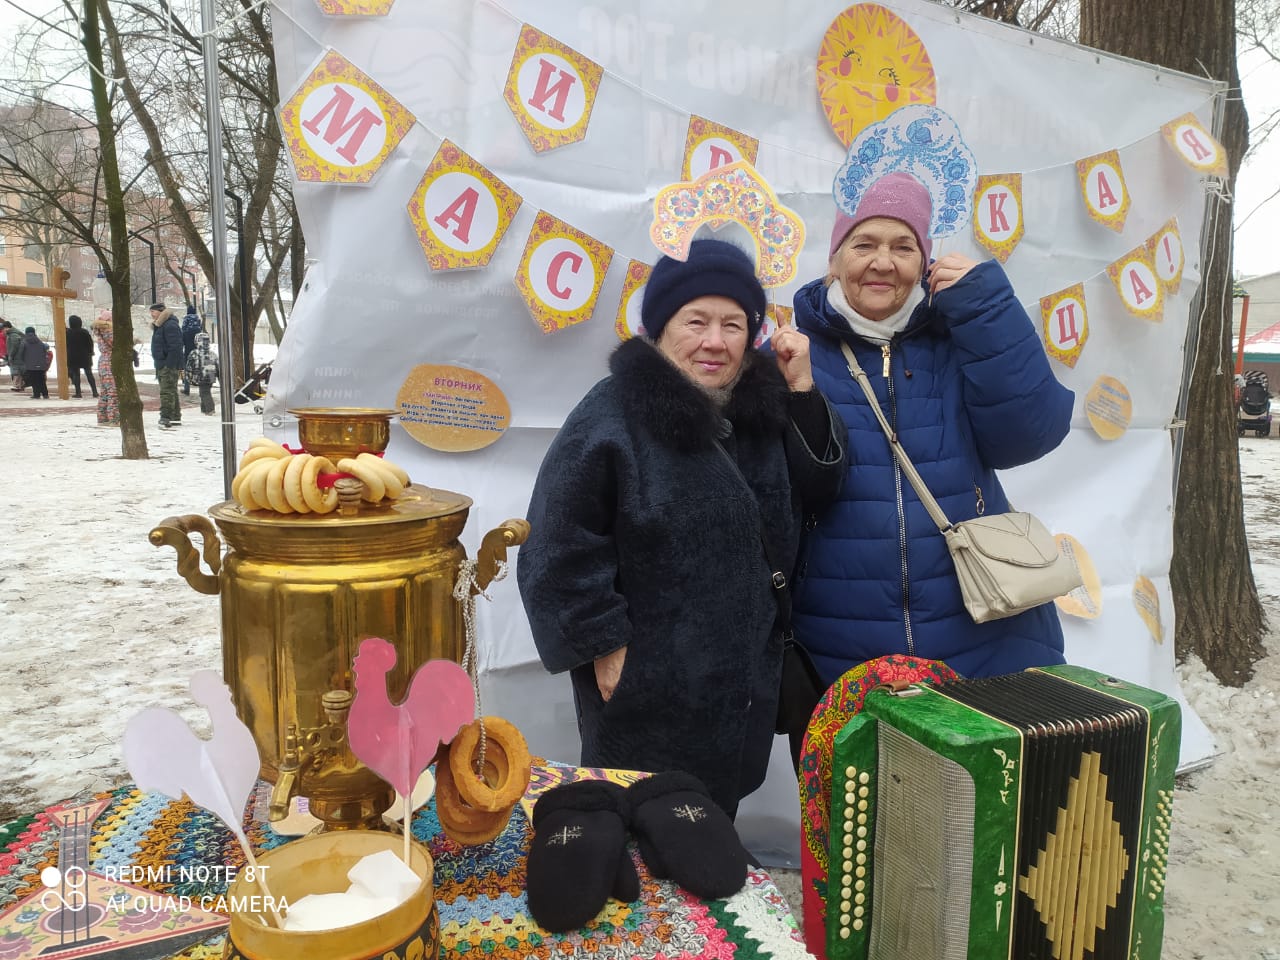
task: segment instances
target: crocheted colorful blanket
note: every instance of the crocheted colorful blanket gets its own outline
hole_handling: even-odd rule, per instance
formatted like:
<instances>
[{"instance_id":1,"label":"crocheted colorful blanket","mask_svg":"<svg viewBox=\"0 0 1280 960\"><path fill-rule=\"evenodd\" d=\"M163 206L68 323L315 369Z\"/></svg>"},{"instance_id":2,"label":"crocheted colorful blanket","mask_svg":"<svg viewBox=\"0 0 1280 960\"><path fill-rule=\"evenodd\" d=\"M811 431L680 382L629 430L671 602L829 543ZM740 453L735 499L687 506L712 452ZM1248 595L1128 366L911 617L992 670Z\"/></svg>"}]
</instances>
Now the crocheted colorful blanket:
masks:
<instances>
[{"instance_id":1,"label":"crocheted colorful blanket","mask_svg":"<svg viewBox=\"0 0 1280 960\"><path fill-rule=\"evenodd\" d=\"M529 915L525 893L525 862L531 831L527 816L518 804L507 828L493 843L462 848L443 835L432 801L414 815L412 834L429 849L435 861L435 892L441 927L441 958L483 958L487 960L658 957L674 960L808 957L791 910L766 872L752 872L744 889L728 899L702 902L670 882L652 879L633 848L641 883L640 899L626 905L613 900L589 927L567 934L553 934L541 929ZM140 886L162 898L216 898L226 890L225 870L198 871L197 866L243 867L244 859L231 833L211 815L189 803L123 787L112 792L80 797L59 808L100 799L106 804L89 831L88 860L90 873L120 875L120 869L135 867ZM43 868L59 865L56 808L0 826L0 960L32 958L59 939L40 927L46 911L37 908ZM264 819L269 787L261 783L245 817L246 832L257 854L291 840L276 833ZM179 929L182 919L149 907L162 905L153 900L119 912L125 926ZM213 960L222 956L222 932L172 953L182 960Z\"/></svg>"}]
</instances>

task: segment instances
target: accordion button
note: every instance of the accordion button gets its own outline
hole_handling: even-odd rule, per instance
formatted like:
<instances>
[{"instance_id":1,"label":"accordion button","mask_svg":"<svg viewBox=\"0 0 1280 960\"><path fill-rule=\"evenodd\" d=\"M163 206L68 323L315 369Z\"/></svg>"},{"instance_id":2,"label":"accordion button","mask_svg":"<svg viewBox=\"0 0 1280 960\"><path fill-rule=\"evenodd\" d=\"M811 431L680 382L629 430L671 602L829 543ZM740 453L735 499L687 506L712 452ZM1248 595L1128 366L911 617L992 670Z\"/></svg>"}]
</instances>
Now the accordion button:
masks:
<instances>
[{"instance_id":1,"label":"accordion button","mask_svg":"<svg viewBox=\"0 0 1280 960\"><path fill-rule=\"evenodd\" d=\"M845 873L849 873L853 872L853 863L851 858L847 858L843 861L843 865Z\"/></svg>"},{"instance_id":2,"label":"accordion button","mask_svg":"<svg viewBox=\"0 0 1280 960\"><path fill-rule=\"evenodd\" d=\"M863 919L856 919L853 924L853 928L858 931L862 930L864 923Z\"/></svg>"},{"instance_id":3,"label":"accordion button","mask_svg":"<svg viewBox=\"0 0 1280 960\"><path fill-rule=\"evenodd\" d=\"M857 819L857 822L861 825L865 825L867 821L867 816L865 812L859 812ZM860 807L862 806L860 803Z\"/></svg>"},{"instance_id":4,"label":"accordion button","mask_svg":"<svg viewBox=\"0 0 1280 960\"><path fill-rule=\"evenodd\" d=\"M860 826L857 830L857 836L861 838L865 838L867 831L865 826Z\"/></svg>"},{"instance_id":5,"label":"accordion button","mask_svg":"<svg viewBox=\"0 0 1280 960\"><path fill-rule=\"evenodd\" d=\"M841 901L841 909L844 914L848 914L852 908L852 904L849 899L845 899ZM847 922L847 918L845 918L843 922Z\"/></svg>"},{"instance_id":6,"label":"accordion button","mask_svg":"<svg viewBox=\"0 0 1280 960\"><path fill-rule=\"evenodd\" d=\"M842 927L839 934L841 938L847 940L850 936L850 930L846 927Z\"/></svg>"},{"instance_id":7,"label":"accordion button","mask_svg":"<svg viewBox=\"0 0 1280 960\"><path fill-rule=\"evenodd\" d=\"M857 841L856 848L860 851L866 851L866 841L862 839Z\"/></svg>"},{"instance_id":8,"label":"accordion button","mask_svg":"<svg viewBox=\"0 0 1280 960\"><path fill-rule=\"evenodd\" d=\"M844 815L844 819L848 821L852 821L855 815L855 809L851 806L845 807Z\"/></svg>"},{"instance_id":9,"label":"accordion button","mask_svg":"<svg viewBox=\"0 0 1280 960\"><path fill-rule=\"evenodd\" d=\"M863 904L865 901L865 895L860 892L854 896L854 900L855 904Z\"/></svg>"},{"instance_id":10,"label":"accordion button","mask_svg":"<svg viewBox=\"0 0 1280 960\"><path fill-rule=\"evenodd\" d=\"M855 890L859 891L863 891L865 888L865 881L859 879L855 884Z\"/></svg>"},{"instance_id":11,"label":"accordion button","mask_svg":"<svg viewBox=\"0 0 1280 960\"><path fill-rule=\"evenodd\" d=\"M848 913L843 913L840 918L842 925L846 925L850 923L851 918Z\"/></svg>"},{"instance_id":12,"label":"accordion button","mask_svg":"<svg viewBox=\"0 0 1280 960\"><path fill-rule=\"evenodd\" d=\"M860 786L858 792L859 796L865 798L869 796L869 787L865 785Z\"/></svg>"},{"instance_id":13,"label":"accordion button","mask_svg":"<svg viewBox=\"0 0 1280 960\"><path fill-rule=\"evenodd\" d=\"M864 770L858 777L860 783L864 784L868 783L870 778L868 773Z\"/></svg>"},{"instance_id":14,"label":"accordion button","mask_svg":"<svg viewBox=\"0 0 1280 960\"><path fill-rule=\"evenodd\" d=\"M866 872L865 867L860 865L855 871L855 876L861 878L865 877Z\"/></svg>"},{"instance_id":15,"label":"accordion button","mask_svg":"<svg viewBox=\"0 0 1280 960\"><path fill-rule=\"evenodd\" d=\"M847 778L855 778L858 774L857 768L851 765L846 767L845 773Z\"/></svg>"},{"instance_id":16,"label":"accordion button","mask_svg":"<svg viewBox=\"0 0 1280 960\"><path fill-rule=\"evenodd\" d=\"M854 910L854 916L859 917L863 916L864 912L864 908L860 906L856 906Z\"/></svg>"},{"instance_id":17,"label":"accordion button","mask_svg":"<svg viewBox=\"0 0 1280 960\"><path fill-rule=\"evenodd\" d=\"M852 790L845 792L845 797L846 803L854 803L856 798L854 792Z\"/></svg>"}]
</instances>

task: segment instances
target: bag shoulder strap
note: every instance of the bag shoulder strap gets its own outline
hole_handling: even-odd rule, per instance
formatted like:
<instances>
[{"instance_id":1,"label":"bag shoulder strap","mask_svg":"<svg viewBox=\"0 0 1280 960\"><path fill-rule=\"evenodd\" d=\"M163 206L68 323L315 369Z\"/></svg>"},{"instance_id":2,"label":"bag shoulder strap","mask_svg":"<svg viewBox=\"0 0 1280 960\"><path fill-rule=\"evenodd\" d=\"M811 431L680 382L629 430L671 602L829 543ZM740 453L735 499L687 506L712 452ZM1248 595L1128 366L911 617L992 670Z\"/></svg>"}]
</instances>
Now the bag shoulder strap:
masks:
<instances>
[{"instance_id":1,"label":"bag shoulder strap","mask_svg":"<svg viewBox=\"0 0 1280 960\"><path fill-rule=\"evenodd\" d=\"M886 418L865 372L861 367L847 341L841 340L841 347L849 370L864 392L873 411L889 442L894 455L932 520L944 534L952 526L946 515L923 481Z\"/></svg>"}]
</instances>

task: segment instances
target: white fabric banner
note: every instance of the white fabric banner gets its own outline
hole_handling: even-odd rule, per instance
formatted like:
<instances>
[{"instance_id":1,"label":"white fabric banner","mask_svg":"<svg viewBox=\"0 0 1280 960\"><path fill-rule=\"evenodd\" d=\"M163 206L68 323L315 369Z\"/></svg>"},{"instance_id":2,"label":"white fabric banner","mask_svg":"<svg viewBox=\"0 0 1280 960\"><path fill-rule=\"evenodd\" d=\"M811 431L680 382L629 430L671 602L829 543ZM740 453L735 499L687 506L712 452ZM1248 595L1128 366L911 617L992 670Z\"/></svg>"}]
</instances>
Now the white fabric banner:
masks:
<instances>
[{"instance_id":1,"label":"white fabric banner","mask_svg":"<svg viewBox=\"0 0 1280 960\"><path fill-rule=\"evenodd\" d=\"M540 461L563 417L605 372L629 261L655 261L649 234L656 192L681 178L691 117L704 118L759 142L754 166L809 230L797 282L769 292L773 302L788 307L796 287L824 272L834 206L831 182L845 155L819 99L814 65L825 34L844 6L746 1L728 7L705 0L651 0L642 9L613 0L584 5L517 0L440 3L347 1L352 10L390 7L386 16L325 16L314 0L277 0L273 26L285 129L300 129L295 189L311 263L274 366L265 415L268 433L293 440L289 406L393 406L411 370L426 363L477 370L496 384L510 404L509 427L495 443L467 453L433 451L397 425L388 453L419 482L468 494L476 503L462 540L473 554L483 533L506 518L523 516ZM1004 267L1038 327L1041 298L1083 283L1090 334L1073 368L1054 360L1054 371L1077 395L1072 431L1060 450L1003 478L1013 501L1085 546L1101 578L1101 614L1092 620L1063 615L1069 660L1177 695L1168 571L1172 542L1170 422L1175 413L1190 306L1200 277L1204 184L1161 136L1161 126L1190 112L1210 129L1216 85L1030 34L920 0L884 4L917 34L932 66L937 106L954 117L983 174L1020 173L1025 234ZM568 681L541 670L513 578L491 587L492 604L481 601L480 635L487 707L522 726L535 753L573 762L579 750ZM432 270L422 238L461 228L468 204L409 214L430 165L447 139L523 200L483 266ZM514 280L541 210L613 252L586 319L547 333L535 321ZM1164 303L1162 323L1128 313L1105 268L1152 236L1175 217L1186 257L1181 286ZM569 49L526 62L515 95L538 106L548 128L569 128L591 92L590 74L566 70L576 54L604 68L579 139L535 149L503 94L525 23ZM795 786L780 742L770 783L744 805L738 821L761 854L784 861L796 848ZM1074 162L1116 149L1131 202L1121 232L1089 219ZM1086 395L1102 375L1118 379L1131 397L1132 418L1122 436L1103 440L1085 413ZM1214 749L1204 727L1187 710L1183 762L1206 758ZM1137 578L1150 578L1159 607L1158 638L1134 604ZM988 258L968 228L933 247ZM909 86L906 57L883 67L893 97ZM579 261L568 247L549 283L580 279ZM325 179L324 164L364 166L366 175ZM489 230L502 221L501 203L467 222ZM308 148L322 160L320 180L305 161Z\"/></svg>"}]
</instances>

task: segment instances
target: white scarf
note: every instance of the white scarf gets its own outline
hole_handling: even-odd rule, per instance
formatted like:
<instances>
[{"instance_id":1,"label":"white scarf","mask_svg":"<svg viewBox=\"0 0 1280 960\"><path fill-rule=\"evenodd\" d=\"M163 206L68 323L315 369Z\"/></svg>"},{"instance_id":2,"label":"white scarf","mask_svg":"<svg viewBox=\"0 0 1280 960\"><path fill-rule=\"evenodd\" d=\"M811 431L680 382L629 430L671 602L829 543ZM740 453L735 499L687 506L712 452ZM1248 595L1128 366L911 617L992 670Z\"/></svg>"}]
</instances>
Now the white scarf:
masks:
<instances>
[{"instance_id":1,"label":"white scarf","mask_svg":"<svg viewBox=\"0 0 1280 960\"><path fill-rule=\"evenodd\" d=\"M881 321L872 321L862 316L849 304L839 281L835 280L828 286L827 299L829 304L848 324L854 333L866 340L877 343L888 342L894 334L906 328L915 309L924 298L925 292L921 285L916 284L904 303L897 311Z\"/></svg>"}]
</instances>

